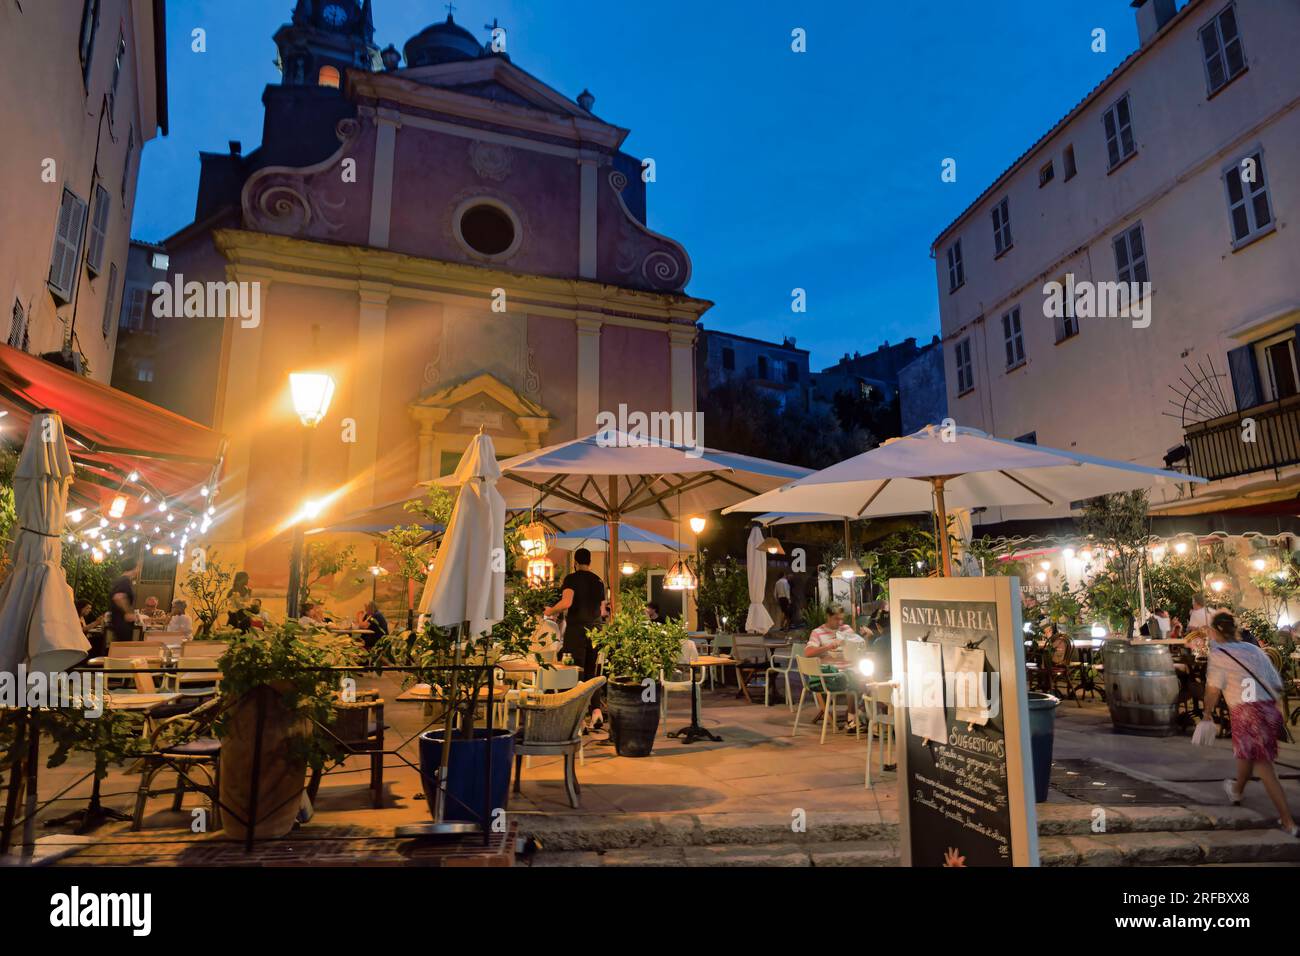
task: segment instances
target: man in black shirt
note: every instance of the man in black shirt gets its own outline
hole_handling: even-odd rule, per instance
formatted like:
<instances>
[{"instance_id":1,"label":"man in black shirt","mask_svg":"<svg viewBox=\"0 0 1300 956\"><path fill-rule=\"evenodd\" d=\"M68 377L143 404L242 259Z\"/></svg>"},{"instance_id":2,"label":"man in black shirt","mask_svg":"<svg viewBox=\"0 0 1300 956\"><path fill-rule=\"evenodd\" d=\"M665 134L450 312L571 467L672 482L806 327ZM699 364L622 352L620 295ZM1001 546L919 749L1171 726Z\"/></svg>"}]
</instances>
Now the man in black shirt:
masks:
<instances>
[{"instance_id":1,"label":"man in black shirt","mask_svg":"<svg viewBox=\"0 0 1300 956\"><path fill-rule=\"evenodd\" d=\"M128 641L132 639L136 617L134 609L135 595L133 584L140 570L139 564L127 570L114 582L110 592L109 609L109 630L113 641Z\"/></svg>"},{"instance_id":2,"label":"man in black shirt","mask_svg":"<svg viewBox=\"0 0 1300 956\"><path fill-rule=\"evenodd\" d=\"M589 631L600 625L602 605L605 597L605 587L601 579L590 570L591 554L587 548L579 548L574 553L575 571L564 578L561 584L561 600L553 606L544 610L544 614L549 617L561 611L567 611L562 652L572 655L575 663L581 668L583 680L589 680L595 676L597 654L592 645ZM599 727L602 721L600 708L596 705L592 711L593 726Z\"/></svg>"}]
</instances>

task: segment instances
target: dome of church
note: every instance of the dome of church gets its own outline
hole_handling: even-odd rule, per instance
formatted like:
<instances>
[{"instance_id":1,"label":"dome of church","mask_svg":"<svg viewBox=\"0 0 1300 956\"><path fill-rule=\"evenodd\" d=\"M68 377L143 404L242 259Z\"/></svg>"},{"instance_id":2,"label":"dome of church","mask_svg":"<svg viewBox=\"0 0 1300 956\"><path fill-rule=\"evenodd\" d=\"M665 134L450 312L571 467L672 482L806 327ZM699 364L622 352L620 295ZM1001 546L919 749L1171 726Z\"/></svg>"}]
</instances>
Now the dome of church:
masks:
<instances>
[{"instance_id":1,"label":"dome of church","mask_svg":"<svg viewBox=\"0 0 1300 956\"><path fill-rule=\"evenodd\" d=\"M471 33L455 23L450 13L445 22L433 24L409 40L404 47L405 62L408 68L476 59L483 55L483 48Z\"/></svg>"}]
</instances>

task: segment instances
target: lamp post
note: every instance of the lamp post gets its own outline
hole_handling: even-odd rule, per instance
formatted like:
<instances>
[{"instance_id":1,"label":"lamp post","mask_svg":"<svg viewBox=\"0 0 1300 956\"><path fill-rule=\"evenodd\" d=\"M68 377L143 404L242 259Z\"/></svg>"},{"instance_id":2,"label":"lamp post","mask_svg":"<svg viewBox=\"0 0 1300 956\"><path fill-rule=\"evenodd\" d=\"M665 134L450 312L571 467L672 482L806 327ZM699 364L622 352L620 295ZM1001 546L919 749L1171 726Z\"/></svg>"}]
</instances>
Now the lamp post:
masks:
<instances>
[{"instance_id":1,"label":"lamp post","mask_svg":"<svg viewBox=\"0 0 1300 956\"><path fill-rule=\"evenodd\" d=\"M300 488L308 488L310 461L311 436L314 430L326 416L335 387L333 378L322 372L294 372L289 375L291 392L294 409L306 431L303 442L303 452ZM286 602L287 619L294 620L299 616L300 592L301 588L306 512L305 508L294 520L288 591Z\"/></svg>"}]
</instances>

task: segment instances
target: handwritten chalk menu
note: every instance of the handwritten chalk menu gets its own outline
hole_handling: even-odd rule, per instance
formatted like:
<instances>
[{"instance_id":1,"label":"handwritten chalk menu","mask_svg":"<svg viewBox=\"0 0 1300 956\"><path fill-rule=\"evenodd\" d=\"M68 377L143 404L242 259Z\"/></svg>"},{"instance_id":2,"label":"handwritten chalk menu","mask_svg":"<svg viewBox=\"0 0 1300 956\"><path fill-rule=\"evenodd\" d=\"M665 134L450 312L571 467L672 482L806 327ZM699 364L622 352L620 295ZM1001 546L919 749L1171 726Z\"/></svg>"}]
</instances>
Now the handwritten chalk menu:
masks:
<instances>
[{"instance_id":1,"label":"handwritten chalk menu","mask_svg":"<svg viewBox=\"0 0 1300 956\"><path fill-rule=\"evenodd\" d=\"M898 682L896 718L901 839L904 866L992 866L1037 865L1037 843L1018 581L1014 578L891 579L891 644L894 678Z\"/></svg>"}]
</instances>

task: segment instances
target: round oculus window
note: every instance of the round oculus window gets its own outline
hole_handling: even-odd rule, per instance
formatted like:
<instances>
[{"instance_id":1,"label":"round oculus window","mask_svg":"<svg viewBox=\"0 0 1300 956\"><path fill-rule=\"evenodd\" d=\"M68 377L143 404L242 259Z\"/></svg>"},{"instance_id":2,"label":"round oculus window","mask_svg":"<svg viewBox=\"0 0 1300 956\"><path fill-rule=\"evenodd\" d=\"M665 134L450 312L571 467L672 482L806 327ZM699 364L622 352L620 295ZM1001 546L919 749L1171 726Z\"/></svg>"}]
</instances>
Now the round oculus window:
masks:
<instances>
[{"instance_id":1,"label":"round oculus window","mask_svg":"<svg viewBox=\"0 0 1300 956\"><path fill-rule=\"evenodd\" d=\"M516 227L510 216L503 210L493 205L480 203L471 207L462 214L459 224L460 232L466 244L477 253L486 256L499 256L511 249L516 240Z\"/></svg>"}]
</instances>

